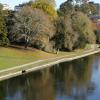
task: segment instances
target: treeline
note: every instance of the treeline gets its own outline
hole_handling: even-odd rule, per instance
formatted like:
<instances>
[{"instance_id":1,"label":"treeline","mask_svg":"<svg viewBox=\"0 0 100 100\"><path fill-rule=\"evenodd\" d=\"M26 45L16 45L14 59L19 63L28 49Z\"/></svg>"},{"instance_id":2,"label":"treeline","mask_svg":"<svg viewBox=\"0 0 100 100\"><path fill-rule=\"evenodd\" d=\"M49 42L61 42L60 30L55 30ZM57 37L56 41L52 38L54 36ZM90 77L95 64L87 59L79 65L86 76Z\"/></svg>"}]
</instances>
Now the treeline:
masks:
<instances>
[{"instance_id":1,"label":"treeline","mask_svg":"<svg viewBox=\"0 0 100 100\"><path fill-rule=\"evenodd\" d=\"M11 44L24 45L26 49L29 46L37 48L48 52L52 52L59 49L67 51L66 50L70 51L75 49L78 48L84 48L87 43L94 44L96 43L96 36L94 32L95 30L88 16L90 13L91 11L91 14L95 14L96 10L94 6L93 5L88 3L88 0L68 0L60 5L60 7L57 11L56 8L56 4L54 0L34 0L36 1L31 1L27 3L19 5L15 11L8 10L4 10L2 5L0 5L0 45L4 46L7 45Z\"/></svg>"}]
</instances>

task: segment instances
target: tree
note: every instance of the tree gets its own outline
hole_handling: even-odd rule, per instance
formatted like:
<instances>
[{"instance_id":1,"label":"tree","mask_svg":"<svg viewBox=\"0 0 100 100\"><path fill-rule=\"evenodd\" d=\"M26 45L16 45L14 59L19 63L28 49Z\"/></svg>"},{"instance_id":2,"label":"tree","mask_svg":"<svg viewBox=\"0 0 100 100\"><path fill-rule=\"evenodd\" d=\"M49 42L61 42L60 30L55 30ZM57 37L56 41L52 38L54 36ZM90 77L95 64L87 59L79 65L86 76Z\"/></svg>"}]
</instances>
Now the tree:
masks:
<instances>
[{"instance_id":1,"label":"tree","mask_svg":"<svg viewBox=\"0 0 100 100\"><path fill-rule=\"evenodd\" d=\"M55 45L57 49L62 49L69 50L69 51L73 50L76 42L77 42L78 38L78 34L73 30L72 25L71 16L69 15L65 15L64 17L60 17L57 22L56 27L57 27L57 31L55 37L55 39L56 45Z\"/></svg>"},{"instance_id":2,"label":"tree","mask_svg":"<svg viewBox=\"0 0 100 100\"><path fill-rule=\"evenodd\" d=\"M95 7L94 3L89 2L88 5L89 3L89 7L90 11L88 12L92 15L95 15L97 11L96 6Z\"/></svg>"},{"instance_id":3,"label":"tree","mask_svg":"<svg viewBox=\"0 0 100 100\"><path fill-rule=\"evenodd\" d=\"M72 1L77 3L75 4L81 4L79 5L84 4L85 4L89 2L89 0L73 0Z\"/></svg>"},{"instance_id":4,"label":"tree","mask_svg":"<svg viewBox=\"0 0 100 100\"><path fill-rule=\"evenodd\" d=\"M5 20L5 15L4 17L5 14L3 10L3 7L0 3L0 45L7 45L9 41L8 42L7 35L7 30Z\"/></svg>"},{"instance_id":5,"label":"tree","mask_svg":"<svg viewBox=\"0 0 100 100\"><path fill-rule=\"evenodd\" d=\"M45 14L42 10L38 9L32 9L32 7L26 6L24 7L15 14L15 19L16 17L14 29L15 30L17 31L15 32L21 36L23 36L24 34L25 42L26 42L25 47L27 47L29 43L30 44L40 47L38 48L41 49L39 48L44 49L47 45L48 44L50 39L53 35L55 33L54 30L54 26L52 22L50 20L47 14Z\"/></svg>"},{"instance_id":6,"label":"tree","mask_svg":"<svg viewBox=\"0 0 100 100\"><path fill-rule=\"evenodd\" d=\"M72 16L72 21L73 29L79 33L81 39L80 42L82 42L82 41L83 40L83 42L89 43L95 43L96 40L94 32L94 27L93 29L92 23L86 15L81 12L75 12ZM82 40L82 36L83 38Z\"/></svg>"},{"instance_id":7,"label":"tree","mask_svg":"<svg viewBox=\"0 0 100 100\"><path fill-rule=\"evenodd\" d=\"M74 8L73 3L72 5L72 1L69 0L61 4L59 9L58 12L59 15L65 15L73 12Z\"/></svg>"},{"instance_id":8,"label":"tree","mask_svg":"<svg viewBox=\"0 0 100 100\"><path fill-rule=\"evenodd\" d=\"M95 43L96 40L94 32L94 27L93 29L92 24L88 17L83 13L78 10L80 10L80 6L77 5L79 8L76 10L76 5L74 5L73 4L73 0L70 1L71 0L66 1L65 3L61 4L60 9L59 8L58 12L60 16L59 20L58 20L56 25L57 29L57 32L55 38L57 48L62 48L60 49L64 48L70 50L72 50L76 48L83 47L87 44L85 43ZM60 37L60 41L59 39Z\"/></svg>"},{"instance_id":9,"label":"tree","mask_svg":"<svg viewBox=\"0 0 100 100\"><path fill-rule=\"evenodd\" d=\"M39 2L48 4L52 6L54 9L56 5L55 0L35 0L35 2Z\"/></svg>"},{"instance_id":10,"label":"tree","mask_svg":"<svg viewBox=\"0 0 100 100\"><path fill-rule=\"evenodd\" d=\"M54 19L57 15L57 13L55 9L55 1L53 0L35 0L35 1L32 6L33 8L37 8L42 10L46 13L52 18L53 17Z\"/></svg>"},{"instance_id":11,"label":"tree","mask_svg":"<svg viewBox=\"0 0 100 100\"><path fill-rule=\"evenodd\" d=\"M9 10L8 9L8 14L5 19L7 29L8 33L8 35L7 35L9 39L10 41L12 37L12 28L14 25L14 17L15 11Z\"/></svg>"},{"instance_id":12,"label":"tree","mask_svg":"<svg viewBox=\"0 0 100 100\"><path fill-rule=\"evenodd\" d=\"M60 10L59 8L58 13L61 15L70 13L74 13L76 11L80 11L88 15L92 14L92 15L96 13L96 9L94 4L91 2L88 1L90 0L68 0L66 1L60 5Z\"/></svg>"},{"instance_id":13,"label":"tree","mask_svg":"<svg viewBox=\"0 0 100 100\"><path fill-rule=\"evenodd\" d=\"M65 30L64 25L64 18L62 17L58 17L55 22L56 29L56 33L53 39L54 39L55 43L55 47L53 48L58 49L62 49L62 47L64 43L64 28Z\"/></svg>"},{"instance_id":14,"label":"tree","mask_svg":"<svg viewBox=\"0 0 100 100\"><path fill-rule=\"evenodd\" d=\"M35 23L33 19L34 17L33 11L31 7L26 6L24 7L17 12L15 14L15 24L13 28L13 31L14 29L15 33L18 33L16 34L22 36L23 35L24 36L25 44L25 48L27 48L29 42L32 36L34 36L36 32L35 33L36 29L35 31L36 28L33 29L34 23Z\"/></svg>"},{"instance_id":15,"label":"tree","mask_svg":"<svg viewBox=\"0 0 100 100\"><path fill-rule=\"evenodd\" d=\"M85 3L87 4L83 4L80 6L80 10L78 10L88 15L91 15L92 13L92 15L96 13L96 6L95 8L94 4L90 3Z\"/></svg>"},{"instance_id":16,"label":"tree","mask_svg":"<svg viewBox=\"0 0 100 100\"><path fill-rule=\"evenodd\" d=\"M55 7L56 5L55 0L32 0L34 1L25 2L27 3L19 4L19 5L15 7L17 11L18 10L21 9L22 7L27 6L31 7L32 5L33 8L37 8L42 10L49 15L50 15L51 19L53 16L55 18L57 15L57 11L56 13ZM18 7L19 9L17 9Z\"/></svg>"}]
</instances>

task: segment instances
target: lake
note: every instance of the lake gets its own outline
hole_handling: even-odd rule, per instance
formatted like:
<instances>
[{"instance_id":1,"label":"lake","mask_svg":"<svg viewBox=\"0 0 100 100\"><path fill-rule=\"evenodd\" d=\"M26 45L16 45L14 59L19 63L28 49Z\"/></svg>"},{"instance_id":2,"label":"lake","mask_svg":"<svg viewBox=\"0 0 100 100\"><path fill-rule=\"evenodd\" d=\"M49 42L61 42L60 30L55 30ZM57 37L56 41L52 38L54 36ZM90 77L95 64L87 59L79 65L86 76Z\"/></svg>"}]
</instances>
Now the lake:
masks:
<instances>
[{"instance_id":1,"label":"lake","mask_svg":"<svg viewBox=\"0 0 100 100\"><path fill-rule=\"evenodd\" d=\"M55 65L39 71L34 72L21 76L19 76L15 78L13 78L0 82L0 100L99 100L100 96L100 54L95 54L97 55L94 55L76 60L70 62L66 62Z\"/></svg>"}]
</instances>

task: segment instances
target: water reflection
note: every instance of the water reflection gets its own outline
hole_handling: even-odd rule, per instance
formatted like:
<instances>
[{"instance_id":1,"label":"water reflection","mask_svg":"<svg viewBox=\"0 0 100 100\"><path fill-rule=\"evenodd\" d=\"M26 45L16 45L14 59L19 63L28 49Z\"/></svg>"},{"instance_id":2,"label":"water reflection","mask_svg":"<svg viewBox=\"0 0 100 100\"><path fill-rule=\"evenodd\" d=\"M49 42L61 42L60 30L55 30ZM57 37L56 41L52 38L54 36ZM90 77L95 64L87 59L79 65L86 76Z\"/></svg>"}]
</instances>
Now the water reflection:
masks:
<instances>
[{"instance_id":1,"label":"water reflection","mask_svg":"<svg viewBox=\"0 0 100 100\"><path fill-rule=\"evenodd\" d=\"M56 90L57 100L65 100L66 98L70 99L74 98L76 100L86 100L87 95L93 93L93 92L95 89L95 84L92 82L91 81L92 68L91 67L92 61L93 63L92 59L90 60L87 58L82 58L84 59L80 59L69 63L63 63L59 65L63 67L59 67L61 68L59 72L59 70L56 66L55 69L56 67L56 73L54 73L57 78L54 79L58 81L54 82L56 83ZM61 76L59 78L58 74L59 75ZM62 74L59 74L60 72ZM61 99L58 99L59 98Z\"/></svg>"},{"instance_id":2,"label":"water reflection","mask_svg":"<svg viewBox=\"0 0 100 100\"><path fill-rule=\"evenodd\" d=\"M98 80L97 76L95 76L98 70L100 75L99 64L100 66L100 59L99 55L95 56L92 56L84 58L67 63L61 63L49 68L47 68L43 70L28 74L24 76L19 76L19 77L8 80L1 82L0 83L0 100L95 100L90 97L92 96L96 97L99 97L100 96L96 94L97 86L96 80ZM100 89L99 90L100 92Z\"/></svg>"}]
</instances>

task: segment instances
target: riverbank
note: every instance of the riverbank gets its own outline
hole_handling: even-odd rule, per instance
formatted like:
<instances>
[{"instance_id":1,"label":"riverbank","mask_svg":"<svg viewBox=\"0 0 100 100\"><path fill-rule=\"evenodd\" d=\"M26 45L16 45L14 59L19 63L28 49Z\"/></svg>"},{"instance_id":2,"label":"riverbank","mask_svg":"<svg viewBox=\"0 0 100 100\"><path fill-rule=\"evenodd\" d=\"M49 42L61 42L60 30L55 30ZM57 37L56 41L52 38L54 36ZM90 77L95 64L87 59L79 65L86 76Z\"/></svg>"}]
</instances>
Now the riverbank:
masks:
<instances>
[{"instance_id":1,"label":"riverbank","mask_svg":"<svg viewBox=\"0 0 100 100\"><path fill-rule=\"evenodd\" d=\"M0 47L0 70L15 67L13 66L17 66L32 62L39 60L49 58L57 56L56 55L49 53L44 52L40 50L38 50L34 48L32 49L30 48L26 49L21 47L23 46L18 47L18 46L14 47Z\"/></svg>"},{"instance_id":2,"label":"riverbank","mask_svg":"<svg viewBox=\"0 0 100 100\"><path fill-rule=\"evenodd\" d=\"M73 53L69 55L65 55L53 56L55 57L52 56L51 58L47 58L34 61L30 63L25 64L18 66L6 69L0 70L0 81L3 80L8 79L12 77L14 77L20 75L24 73L27 73L38 70L51 66L58 63L65 62L66 60L66 62L70 61L84 57L97 53L99 53L100 51L100 49L98 48L92 49L94 48L87 50L83 50L77 53L76 52L76 51Z\"/></svg>"}]
</instances>

